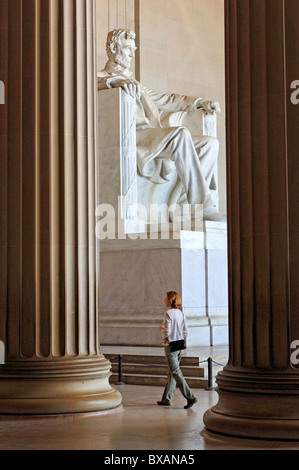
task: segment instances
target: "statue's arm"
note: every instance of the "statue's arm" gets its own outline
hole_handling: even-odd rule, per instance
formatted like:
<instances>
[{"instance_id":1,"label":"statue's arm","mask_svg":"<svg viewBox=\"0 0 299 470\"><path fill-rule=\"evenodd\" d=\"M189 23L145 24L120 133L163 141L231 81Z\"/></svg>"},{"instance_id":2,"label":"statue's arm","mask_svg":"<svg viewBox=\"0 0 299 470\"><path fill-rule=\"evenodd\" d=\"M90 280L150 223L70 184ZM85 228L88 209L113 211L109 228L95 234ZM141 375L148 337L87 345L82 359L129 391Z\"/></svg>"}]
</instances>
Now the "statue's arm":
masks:
<instances>
[{"instance_id":1,"label":"statue's arm","mask_svg":"<svg viewBox=\"0 0 299 470\"><path fill-rule=\"evenodd\" d=\"M123 82L123 77L119 76L104 76L98 75L98 89L100 90L104 89L108 89L115 88L122 80Z\"/></svg>"},{"instance_id":2,"label":"statue's arm","mask_svg":"<svg viewBox=\"0 0 299 470\"><path fill-rule=\"evenodd\" d=\"M190 111L196 109L198 100L200 99L196 98L172 93L160 93L152 90L148 88L145 88L146 93L148 94L155 103L158 108L162 111L168 112L183 111Z\"/></svg>"},{"instance_id":3,"label":"statue's arm","mask_svg":"<svg viewBox=\"0 0 299 470\"><path fill-rule=\"evenodd\" d=\"M121 88L128 94L134 98L140 96L141 90L139 83L135 81L137 80L124 78L123 76L104 76L98 75L98 90L116 88Z\"/></svg>"},{"instance_id":4,"label":"statue's arm","mask_svg":"<svg viewBox=\"0 0 299 470\"><path fill-rule=\"evenodd\" d=\"M145 88L147 93L155 103L160 110L164 112L174 112L181 111L185 112L192 111L198 109L202 109L207 112L212 114L221 112L220 107L218 102L202 99L204 98L197 98L178 94L160 93L147 88Z\"/></svg>"}]
</instances>

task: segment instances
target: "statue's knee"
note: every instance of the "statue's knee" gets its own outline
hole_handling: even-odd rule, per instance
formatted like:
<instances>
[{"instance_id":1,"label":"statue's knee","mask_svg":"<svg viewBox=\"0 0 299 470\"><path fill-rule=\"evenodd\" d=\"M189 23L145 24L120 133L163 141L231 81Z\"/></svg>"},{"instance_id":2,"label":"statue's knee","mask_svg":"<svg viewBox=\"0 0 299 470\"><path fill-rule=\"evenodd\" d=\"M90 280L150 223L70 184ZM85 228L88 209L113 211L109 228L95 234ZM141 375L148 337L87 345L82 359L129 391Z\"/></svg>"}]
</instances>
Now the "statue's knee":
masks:
<instances>
[{"instance_id":1,"label":"statue's knee","mask_svg":"<svg viewBox=\"0 0 299 470\"><path fill-rule=\"evenodd\" d=\"M219 141L218 139L213 137L209 137L209 145L211 148L212 149L216 151L219 151Z\"/></svg>"},{"instance_id":2,"label":"statue's knee","mask_svg":"<svg viewBox=\"0 0 299 470\"><path fill-rule=\"evenodd\" d=\"M217 150L219 150L220 144L218 139L214 139L214 144Z\"/></svg>"},{"instance_id":3,"label":"statue's knee","mask_svg":"<svg viewBox=\"0 0 299 470\"><path fill-rule=\"evenodd\" d=\"M187 128L183 127L182 126L179 130L179 134L181 138L187 139L191 139L192 141L192 137L190 132Z\"/></svg>"}]
</instances>

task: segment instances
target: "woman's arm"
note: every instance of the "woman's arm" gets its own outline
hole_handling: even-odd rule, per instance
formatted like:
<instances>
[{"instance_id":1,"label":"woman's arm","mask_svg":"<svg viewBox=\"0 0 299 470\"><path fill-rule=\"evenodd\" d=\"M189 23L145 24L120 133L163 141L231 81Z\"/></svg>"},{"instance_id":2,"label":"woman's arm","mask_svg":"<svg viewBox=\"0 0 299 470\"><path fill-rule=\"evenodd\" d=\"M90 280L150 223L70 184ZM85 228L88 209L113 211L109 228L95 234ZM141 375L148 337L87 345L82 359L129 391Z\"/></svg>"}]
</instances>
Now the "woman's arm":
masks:
<instances>
[{"instance_id":1,"label":"woman's arm","mask_svg":"<svg viewBox=\"0 0 299 470\"><path fill-rule=\"evenodd\" d=\"M166 311L164 315L163 326L160 326L159 329L162 335L163 340L163 344L166 345L169 343L169 338L168 340L169 333L167 329L167 313Z\"/></svg>"},{"instance_id":2,"label":"woman's arm","mask_svg":"<svg viewBox=\"0 0 299 470\"><path fill-rule=\"evenodd\" d=\"M186 339L188 335L188 331L186 319L184 312L183 315L183 324L182 326L183 338Z\"/></svg>"}]
</instances>

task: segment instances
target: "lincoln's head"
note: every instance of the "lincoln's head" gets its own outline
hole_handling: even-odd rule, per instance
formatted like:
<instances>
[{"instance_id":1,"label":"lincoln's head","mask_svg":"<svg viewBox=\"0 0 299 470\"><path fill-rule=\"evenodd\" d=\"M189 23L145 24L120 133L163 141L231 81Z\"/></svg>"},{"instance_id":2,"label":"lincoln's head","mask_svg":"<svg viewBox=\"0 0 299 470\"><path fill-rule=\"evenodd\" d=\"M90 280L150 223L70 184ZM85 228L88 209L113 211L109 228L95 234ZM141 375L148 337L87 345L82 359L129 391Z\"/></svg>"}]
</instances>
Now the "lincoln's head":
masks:
<instances>
[{"instance_id":1,"label":"lincoln's head","mask_svg":"<svg viewBox=\"0 0 299 470\"><path fill-rule=\"evenodd\" d=\"M136 47L135 43L135 39L136 35L132 30L120 29L116 29L108 33L106 47L108 58L119 65L125 68L129 69L131 65L132 60L135 56Z\"/></svg>"}]
</instances>

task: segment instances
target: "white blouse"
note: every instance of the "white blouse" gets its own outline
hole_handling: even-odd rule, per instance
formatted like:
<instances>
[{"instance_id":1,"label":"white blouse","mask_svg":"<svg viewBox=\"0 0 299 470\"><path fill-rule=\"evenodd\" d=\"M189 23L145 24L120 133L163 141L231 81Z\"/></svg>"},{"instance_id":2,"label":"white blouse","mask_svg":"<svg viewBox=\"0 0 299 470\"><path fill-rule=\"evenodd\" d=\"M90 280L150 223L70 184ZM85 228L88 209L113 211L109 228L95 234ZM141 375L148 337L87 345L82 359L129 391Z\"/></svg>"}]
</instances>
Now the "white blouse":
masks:
<instances>
[{"instance_id":1,"label":"white blouse","mask_svg":"<svg viewBox=\"0 0 299 470\"><path fill-rule=\"evenodd\" d=\"M181 340L187 338L188 332L185 315L181 310L177 309L171 309L165 312L163 325L164 329L162 334L163 336L163 344L166 345L173 341Z\"/></svg>"}]
</instances>

